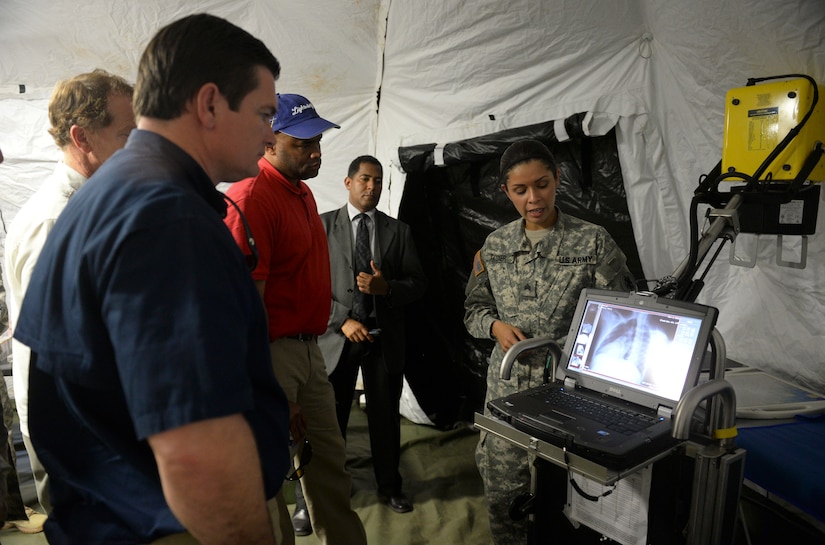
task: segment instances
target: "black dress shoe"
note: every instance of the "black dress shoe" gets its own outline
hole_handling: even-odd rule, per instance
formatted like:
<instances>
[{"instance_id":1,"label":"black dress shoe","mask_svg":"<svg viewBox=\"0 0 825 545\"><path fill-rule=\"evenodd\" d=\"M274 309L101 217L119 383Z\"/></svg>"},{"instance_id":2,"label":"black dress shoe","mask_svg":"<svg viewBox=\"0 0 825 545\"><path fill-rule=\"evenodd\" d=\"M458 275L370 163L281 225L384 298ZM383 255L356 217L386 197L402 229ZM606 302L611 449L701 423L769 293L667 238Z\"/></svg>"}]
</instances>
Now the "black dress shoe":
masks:
<instances>
[{"instance_id":1,"label":"black dress shoe","mask_svg":"<svg viewBox=\"0 0 825 545\"><path fill-rule=\"evenodd\" d=\"M389 496L384 496L384 502L394 511L398 513L407 513L413 511L413 504L403 493L399 493Z\"/></svg>"},{"instance_id":2,"label":"black dress shoe","mask_svg":"<svg viewBox=\"0 0 825 545\"><path fill-rule=\"evenodd\" d=\"M313 530L307 508L303 507L295 510L295 511L291 519L294 531L296 536L307 536L313 533Z\"/></svg>"}]
</instances>

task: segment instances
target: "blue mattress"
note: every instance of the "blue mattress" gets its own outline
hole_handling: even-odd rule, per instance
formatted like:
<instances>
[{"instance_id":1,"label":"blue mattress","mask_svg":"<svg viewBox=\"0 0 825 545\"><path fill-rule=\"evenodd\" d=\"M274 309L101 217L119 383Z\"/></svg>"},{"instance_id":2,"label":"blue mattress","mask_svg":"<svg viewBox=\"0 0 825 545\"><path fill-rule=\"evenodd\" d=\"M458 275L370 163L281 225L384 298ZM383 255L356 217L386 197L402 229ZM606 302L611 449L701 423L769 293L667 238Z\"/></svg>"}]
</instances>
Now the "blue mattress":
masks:
<instances>
[{"instance_id":1,"label":"blue mattress","mask_svg":"<svg viewBox=\"0 0 825 545\"><path fill-rule=\"evenodd\" d=\"M739 428L736 445L746 450L744 477L819 520L825 522L825 428L825 414L812 417L798 416L794 422L756 427Z\"/></svg>"}]
</instances>

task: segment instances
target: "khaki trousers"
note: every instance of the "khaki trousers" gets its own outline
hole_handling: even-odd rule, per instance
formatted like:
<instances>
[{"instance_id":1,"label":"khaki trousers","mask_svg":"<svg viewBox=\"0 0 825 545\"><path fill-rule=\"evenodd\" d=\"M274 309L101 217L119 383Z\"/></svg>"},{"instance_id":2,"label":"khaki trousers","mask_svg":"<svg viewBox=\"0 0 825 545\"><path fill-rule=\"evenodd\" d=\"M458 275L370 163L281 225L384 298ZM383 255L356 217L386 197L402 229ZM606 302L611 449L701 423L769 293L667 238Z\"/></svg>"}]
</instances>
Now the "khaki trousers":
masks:
<instances>
[{"instance_id":1,"label":"khaki trousers","mask_svg":"<svg viewBox=\"0 0 825 545\"><path fill-rule=\"evenodd\" d=\"M314 531L324 545L366 545L366 534L358 514L351 507L350 501L352 484L351 475L345 470L346 446L338 425L333 387L328 379L322 353L316 341L281 338L270 344L274 373L290 401L299 404L307 424L307 437L312 445L313 455L301 479L301 483ZM292 531L291 519L287 516L281 520L283 534Z\"/></svg>"}]
</instances>

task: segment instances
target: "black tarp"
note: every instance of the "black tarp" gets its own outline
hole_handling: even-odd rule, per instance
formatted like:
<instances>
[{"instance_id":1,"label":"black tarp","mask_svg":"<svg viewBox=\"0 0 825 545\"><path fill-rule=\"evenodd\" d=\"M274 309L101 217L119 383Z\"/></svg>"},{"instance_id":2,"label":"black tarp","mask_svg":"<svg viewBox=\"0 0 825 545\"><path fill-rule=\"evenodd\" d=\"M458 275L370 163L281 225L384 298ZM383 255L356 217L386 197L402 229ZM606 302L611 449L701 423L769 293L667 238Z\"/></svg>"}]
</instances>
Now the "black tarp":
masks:
<instances>
[{"instance_id":1,"label":"black tarp","mask_svg":"<svg viewBox=\"0 0 825 545\"><path fill-rule=\"evenodd\" d=\"M442 148L444 166L435 166L435 143L399 148L399 157L407 176L398 217L411 226L419 255L429 279L429 289L422 299L408 307L408 350L405 374L420 407L438 427L448 427L460 421L471 421L473 413L483 408L487 362L494 341L472 339L463 327L464 291L474 255L490 232L520 216L501 189L498 179L498 159L509 144L522 138L534 138L546 144L554 154L561 172L561 183L557 193L557 205L565 212L604 226L627 255L630 268L636 278L643 278L627 205L614 131L603 136L587 137L581 127L585 114L577 114L565 120L565 129L572 139L558 143L551 121L448 144Z\"/></svg>"}]
</instances>

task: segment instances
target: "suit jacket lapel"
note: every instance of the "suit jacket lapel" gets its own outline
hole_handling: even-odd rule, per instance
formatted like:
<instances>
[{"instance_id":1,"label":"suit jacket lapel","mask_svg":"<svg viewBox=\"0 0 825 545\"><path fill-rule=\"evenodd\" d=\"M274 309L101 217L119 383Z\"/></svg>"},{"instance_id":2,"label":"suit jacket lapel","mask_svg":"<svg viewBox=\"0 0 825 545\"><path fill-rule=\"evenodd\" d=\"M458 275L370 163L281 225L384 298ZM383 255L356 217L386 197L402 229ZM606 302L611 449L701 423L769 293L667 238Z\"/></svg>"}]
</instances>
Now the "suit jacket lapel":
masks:
<instances>
[{"instance_id":1,"label":"suit jacket lapel","mask_svg":"<svg viewBox=\"0 0 825 545\"><path fill-rule=\"evenodd\" d=\"M347 207L345 206L338 211L334 225L334 229L332 235L332 239L337 244L335 250L347 266L352 270L353 249L352 236L352 228L348 214Z\"/></svg>"},{"instance_id":2,"label":"suit jacket lapel","mask_svg":"<svg viewBox=\"0 0 825 545\"><path fill-rule=\"evenodd\" d=\"M374 259L378 267L382 268L381 262L383 256L388 254L390 248L396 235L395 228L383 212L377 211L375 216L376 232L376 255Z\"/></svg>"}]
</instances>

